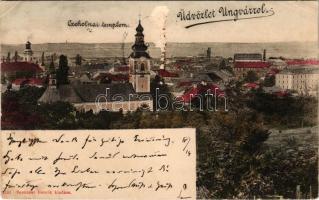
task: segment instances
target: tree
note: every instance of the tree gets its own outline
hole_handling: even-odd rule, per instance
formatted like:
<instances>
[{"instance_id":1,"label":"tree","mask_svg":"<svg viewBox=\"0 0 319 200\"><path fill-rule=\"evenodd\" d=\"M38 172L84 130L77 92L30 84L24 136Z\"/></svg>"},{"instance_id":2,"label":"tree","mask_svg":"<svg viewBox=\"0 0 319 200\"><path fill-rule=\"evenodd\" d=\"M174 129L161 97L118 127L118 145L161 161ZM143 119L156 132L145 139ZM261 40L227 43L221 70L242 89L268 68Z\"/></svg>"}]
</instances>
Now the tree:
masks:
<instances>
[{"instance_id":1,"label":"tree","mask_svg":"<svg viewBox=\"0 0 319 200\"><path fill-rule=\"evenodd\" d=\"M275 76L269 76L265 78L264 82L264 86L269 87L271 87L275 85Z\"/></svg>"},{"instance_id":2,"label":"tree","mask_svg":"<svg viewBox=\"0 0 319 200\"><path fill-rule=\"evenodd\" d=\"M63 55L61 55L59 59L59 68L57 72L57 82L59 85L64 84L68 84L68 73L69 69L67 56Z\"/></svg>"},{"instance_id":3,"label":"tree","mask_svg":"<svg viewBox=\"0 0 319 200\"><path fill-rule=\"evenodd\" d=\"M82 58L78 53L75 58L75 63L77 66L81 66L82 62Z\"/></svg>"},{"instance_id":4,"label":"tree","mask_svg":"<svg viewBox=\"0 0 319 200\"><path fill-rule=\"evenodd\" d=\"M10 62L11 59L10 52L8 52L6 60L6 62Z\"/></svg>"},{"instance_id":5,"label":"tree","mask_svg":"<svg viewBox=\"0 0 319 200\"><path fill-rule=\"evenodd\" d=\"M49 67L49 73L55 73L54 59L52 54L51 56L51 61Z\"/></svg>"},{"instance_id":6,"label":"tree","mask_svg":"<svg viewBox=\"0 0 319 200\"><path fill-rule=\"evenodd\" d=\"M172 96L167 85L166 85L164 81L160 76L156 75L151 81L150 86L151 90L151 94L153 98L153 109L156 110L160 108L164 108L167 104L168 109L171 109L172 97ZM163 95L167 97L167 99L165 98L160 98L158 102L156 102L157 97L159 97L159 95Z\"/></svg>"},{"instance_id":7,"label":"tree","mask_svg":"<svg viewBox=\"0 0 319 200\"><path fill-rule=\"evenodd\" d=\"M219 67L221 69L226 69L226 63L224 59L223 59L220 64Z\"/></svg>"},{"instance_id":8,"label":"tree","mask_svg":"<svg viewBox=\"0 0 319 200\"><path fill-rule=\"evenodd\" d=\"M254 82L258 80L259 79L256 72L254 71L248 71L245 77L245 81L248 82Z\"/></svg>"},{"instance_id":9,"label":"tree","mask_svg":"<svg viewBox=\"0 0 319 200\"><path fill-rule=\"evenodd\" d=\"M15 53L14 58L14 62L17 62L18 58L18 54L16 50Z\"/></svg>"},{"instance_id":10,"label":"tree","mask_svg":"<svg viewBox=\"0 0 319 200\"><path fill-rule=\"evenodd\" d=\"M45 65L44 62L45 59L44 52L42 52L41 61L41 65L44 66Z\"/></svg>"}]
</instances>

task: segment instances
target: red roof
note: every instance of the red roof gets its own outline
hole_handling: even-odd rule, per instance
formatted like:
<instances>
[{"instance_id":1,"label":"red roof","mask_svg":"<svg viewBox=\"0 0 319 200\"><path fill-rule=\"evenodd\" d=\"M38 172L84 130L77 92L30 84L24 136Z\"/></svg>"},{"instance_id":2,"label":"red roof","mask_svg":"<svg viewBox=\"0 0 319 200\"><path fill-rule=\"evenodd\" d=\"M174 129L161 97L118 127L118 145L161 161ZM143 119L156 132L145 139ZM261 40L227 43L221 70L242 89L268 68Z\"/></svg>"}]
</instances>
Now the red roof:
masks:
<instances>
[{"instance_id":1,"label":"red roof","mask_svg":"<svg viewBox=\"0 0 319 200\"><path fill-rule=\"evenodd\" d=\"M15 79L12 83L12 84L19 85L24 85L39 86L43 86L44 84L44 79L36 78L32 78L28 79L24 78L19 78L21 79Z\"/></svg>"},{"instance_id":2,"label":"red roof","mask_svg":"<svg viewBox=\"0 0 319 200\"><path fill-rule=\"evenodd\" d=\"M283 97L288 96L288 93L285 91L280 91L272 93L279 97Z\"/></svg>"},{"instance_id":3,"label":"red roof","mask_svg":"<svg viewBox=\"0 0 319 200\"><path fill-rule=\"evenodd\" d=\"M129 66L118 66L120 67L115 67L114 70L118 72L128 72L129 70Z\"/></svg>"},{"instance_id":4,"label":"red roof","mask_svg":"<svg viewBox=\"0 0 319 200\"><path fill-rule=\"evenodd\" d=\"M280 70L273 68L271 69L267 72L268 77L269 76L272 76L277 74L277 72L278 74Z\"/></svg>"},{"instance_id":5,"label":"red roof","mask_svg":"<svg viewBox=\"0 0 319 200\"><path fill-rule=\"evenodd\" d=\"M27 84L30 85L44 85L45 80L44 79L36 78L31 78L29 79Z\"/></svg>"},{"instance_id":6,"label":"red roof","mask_svg":"<svg viewBox=\"0 0 319 200\"><path fill-rule=\"evenodd\" d=\"M162 77L178 77L178 74L170 72L164 69L159 69L158 71L158 75Z\"/></svg>"},{"instance_id":7,"label":"red roof","mask_svg":"<svg viewBox=\"0 0 319 200\"><path fill-rule=\"evenodd\" d=\"M38 64L26 62L3 62L5 63L1 63L1 72L8 72L25 71L37 72L41 72L43 71Z\"/></svg>"},{"instance_id":8,"label":"red roof","mask_svg":"<svg viewBox=\"0 0 319 200\"><path fill-rule=\"evenodd\" d=\"M111 76L111 80L114 81L128 81L129 80L129 76L124 74L115 74Z\"/></svg>"},{"instance_id":9,"label":"red roof","mask_svg":"<svg viewBox=\"0 0 319 200\"><path fill-rule=\"evenodd\" d=\"M287 60L286 63L288 65L319 65L319 60L311 59L303 60L299 59L295 59L293 60Z\"/></svg>"},{"instance_id":10,"label":"red roof","mask_svg":"<svg viewBox=\"0 0 319 200\"><path fill-rule=\"evenodd\" d=\"M221 90L220 89L218 86L213 84L209 85L200 85L200 84L196 86L198 87L193 87L191 88L187 91L180 97L177 98L185 103L190 103L193 98L196 98L196 95L201 95L199 94L207 93L210 89L210 94L216 95L219 96L224 96L225 93Z\"/></svg>"},{"instance_id":11,"label":"red roof","mask_svg":"<svg viewBox=\"0 0 319 200\"><path fill-rule=\"evenodd\" d=\"M271 66L271 63L267 62L259 61L254 62L250 62L238 61L237 63L236 61L234 67L237 68L267 68Z\"/></svg>"},{"instance_id":12,"label":"red roof","mask_svg":"<svg viewBox=\"0 0 319 200\"><path fill-rule=\"evenodd\" d=\"M248 88L255 89L259 87L260 86L256 83L247 83L243 85Z\"/></svg>"},{"instance_id":13,"label":"red roof","mask_svg":"<svg viewBox=\"0 0 319 200\"><path fill-rule=\"evenodd\" d=\"M25 84L26 81L27 83L27 79L23 78L18 78L20 79L16 79L11 83L17 85L21 85Z\"/></svg>"}]
</instances>

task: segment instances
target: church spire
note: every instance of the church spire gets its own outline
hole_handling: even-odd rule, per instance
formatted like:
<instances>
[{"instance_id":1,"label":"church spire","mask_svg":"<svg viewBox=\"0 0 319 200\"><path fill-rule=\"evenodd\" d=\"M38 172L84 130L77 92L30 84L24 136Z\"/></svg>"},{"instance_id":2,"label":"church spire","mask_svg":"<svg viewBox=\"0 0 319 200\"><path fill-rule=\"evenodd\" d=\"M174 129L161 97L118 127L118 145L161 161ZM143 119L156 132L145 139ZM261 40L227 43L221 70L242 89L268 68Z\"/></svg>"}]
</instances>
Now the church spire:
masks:
<instances>
[{"instance_id":1,"label":"church spire","mask_svg":"<svg viewBox=\"0 0 319 200\"><path fill-rule=\"evenodd\" d=\"M144 40L144 35L143 33L144 29L142 25L141 26L141 21L139 18L139 22L137 28L136 26L135 42L133 46L132 47L133 53L132 51L131 57L136 58L143 57L150 58L149 54L146 51L148 47L145 43Z\"/></svg>"}]
</instances>

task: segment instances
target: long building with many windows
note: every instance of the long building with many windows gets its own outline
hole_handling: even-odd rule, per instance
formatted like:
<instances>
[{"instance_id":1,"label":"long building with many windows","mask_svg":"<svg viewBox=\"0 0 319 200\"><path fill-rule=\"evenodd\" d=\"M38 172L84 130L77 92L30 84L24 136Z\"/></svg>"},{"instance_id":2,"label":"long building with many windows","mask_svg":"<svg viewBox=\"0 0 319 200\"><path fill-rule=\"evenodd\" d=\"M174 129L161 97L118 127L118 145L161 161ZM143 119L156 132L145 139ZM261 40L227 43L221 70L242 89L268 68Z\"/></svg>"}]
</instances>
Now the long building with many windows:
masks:
<instances>
[{"instance_id":1,"label":"long building with many windows","mask_svg":"<svg viewBox=\"0 0 319 200\"><path fill-rule=\"evenodd\" d=\"M276 75L276 86L277 86L285 90L289 90L296 91L298 94L303 95L307 95L316 96L318 95L319 75L319 66L316 68L305 68L299 67L301 68L286 69L277 74Z\"/></svg>"}]
</instances>

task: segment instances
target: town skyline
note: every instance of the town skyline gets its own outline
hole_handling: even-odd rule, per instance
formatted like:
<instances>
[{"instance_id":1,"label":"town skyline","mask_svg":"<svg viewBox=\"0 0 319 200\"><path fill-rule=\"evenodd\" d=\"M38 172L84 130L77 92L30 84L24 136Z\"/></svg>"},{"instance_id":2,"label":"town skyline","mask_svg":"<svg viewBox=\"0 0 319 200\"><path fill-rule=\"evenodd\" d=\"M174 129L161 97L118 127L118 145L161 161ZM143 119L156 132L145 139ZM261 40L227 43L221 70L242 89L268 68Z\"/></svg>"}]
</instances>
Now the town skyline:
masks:
<instances>
[{"instance_id":1,"label":"town skyline","mask_svg":"<svg viewBox=\"0 0 319 200\"><path fill-rule=\"evenodd\" d=\"M259 19L253 19L234 22L225 22L203 25L188 29L184 28L191 22L178 21L177 14L181 9L198 11L223 6L228 6L228 8L241 8L247 6L260 6L263 2L207 2L203 3L187 2L187 6L181 2L163 2L159 5L153 2L139 3L117 2L81 2L81 4L72 2L65 2L61 3L53 2L39 2L35 4L31 2L1 2L3 13L0 17L1 21L1 44L22 44L29 39L33 44L48 43L65 43L66 40L70 43L118 43L123 42L123 33L128 32L124 42L129 43L134 41L134 33L139 17L147 34L145 40L150 43L157 43L162 39L161 33L162 27L160 22L156 20L160 9L167 14L166 26L166 41L170 43L199 43L208 42L227 43L231 42L244 43L291 42L314 42L318 41L318 29L312 24L318 24L318 19L317 2L307 2L303 3L293 2L266 2L266 7L271 8L275 11L274 15L270 17ZM123 23L128 25L127 27L109 28L92 28L90 31L83 27L72 27L67 25L69 20L79 21L80 20L95 23ZM284 23L288 16L293 23ZM3 23L10 20L16 21L14 24L8 23ZM203 32L213 33L203 35Z\"/></svg>"}]
</instances>

